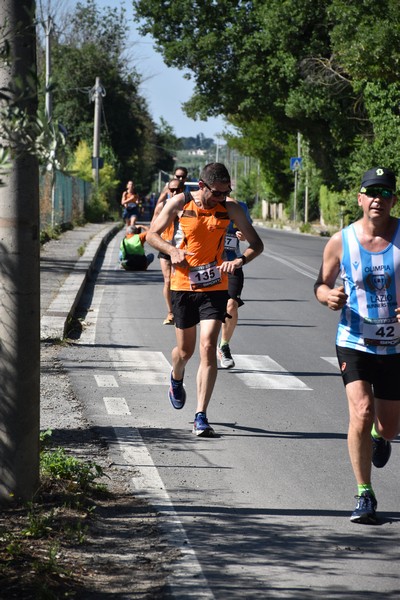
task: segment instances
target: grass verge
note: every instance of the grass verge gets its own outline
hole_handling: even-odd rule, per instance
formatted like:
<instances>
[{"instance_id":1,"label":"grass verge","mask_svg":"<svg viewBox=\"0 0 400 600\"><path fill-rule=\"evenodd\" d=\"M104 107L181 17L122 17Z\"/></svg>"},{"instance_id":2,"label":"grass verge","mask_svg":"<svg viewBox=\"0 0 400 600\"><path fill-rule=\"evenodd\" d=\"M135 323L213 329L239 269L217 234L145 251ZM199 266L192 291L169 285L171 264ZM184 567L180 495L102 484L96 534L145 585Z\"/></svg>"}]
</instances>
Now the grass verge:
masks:
<instances>
[{"instance_id":1,"label":"grass verge","mask_svg":"<svg viewBox=\"0 0 400 600\"><path fill-rule=\"evenodd\" d=\"M23 505L15 505L2 509L0 517L0 581L1 597L7 598L50 600L61 598L76 598L80 588L79 566L71 559L74 549L85 543L85 536L96 509L96 504L109 495L106 486L98 480L104 477L103 469L94 462L82 461L69 454L62 448L51 448L51 432L47 431L41 437L42 448L40 459L40 489L32 501Z\"/></svg>"}]
</instances>

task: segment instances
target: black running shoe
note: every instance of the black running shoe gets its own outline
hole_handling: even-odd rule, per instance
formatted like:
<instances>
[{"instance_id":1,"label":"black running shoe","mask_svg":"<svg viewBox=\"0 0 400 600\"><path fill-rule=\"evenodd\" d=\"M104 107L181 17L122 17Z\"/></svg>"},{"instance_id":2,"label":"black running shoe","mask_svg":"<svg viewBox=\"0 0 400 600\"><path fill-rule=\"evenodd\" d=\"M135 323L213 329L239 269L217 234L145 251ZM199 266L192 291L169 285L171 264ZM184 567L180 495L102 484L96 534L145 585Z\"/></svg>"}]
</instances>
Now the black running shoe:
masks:
<instances>
[{"instance_id":1,"label":"black running shoe","mask_svg":"<svg viewBox=\"0 0 400 600\"><path fill-rule=\"evenodd\" d=\"M376 511L377 506L377 502L375 497L370 491L364 491L360 496L356 496L358 501L355 509L350 518L351 522L366 524L376 524L377 520Z\"/></svg>"},{"instance_id":2,"label":"black running shoe","mask_svg":"<svg viewBox=\"0 0 400 600\"><path fill-rule=\"evenodd\" d=\"M387 463L390 457L391 453L391 443L383 438L382 437L376 438L371 435L373 448L372 455L372 461L373 465L377 468L383 468Z\"/></svg>"}]
</instances>

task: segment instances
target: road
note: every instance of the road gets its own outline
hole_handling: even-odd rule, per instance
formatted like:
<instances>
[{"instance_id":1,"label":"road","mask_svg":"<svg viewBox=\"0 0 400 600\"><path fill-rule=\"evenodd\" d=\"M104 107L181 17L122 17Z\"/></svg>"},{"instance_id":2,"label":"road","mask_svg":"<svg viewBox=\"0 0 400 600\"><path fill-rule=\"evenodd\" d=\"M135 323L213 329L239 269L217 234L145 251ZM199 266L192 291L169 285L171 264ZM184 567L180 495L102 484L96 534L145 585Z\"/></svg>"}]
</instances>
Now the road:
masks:
<instances>
[{"instance_id":1,"label":"road","mask_svg":"<svg viewBox=\"0 0 400 600\"><path fill-rule=\"evenodd\" d=\"M264 254L245 268L244 302L231 348L236 362L235 370L220 370L207 415L218 436L212 439L195 438L190 431L195 407L195 380L198 361L197 353L187 366L185 379L188 401L183 411L173 411L167 399L171 349L174 344L174 327L161 326L166 312L161 290L162 278L157 259L146 273L128 273L118 270L117 257L121 232L109 245L95 284L82 301L90 308L85 316L86 326L78 346L63 349L61 357L90 420L110 442L117 462L135 466L134 490L150 499L162 515L169 539L182 550L182 558L171 580L171 597L183 600L187 598L244 599L344 599L399 598L400 496L397 442L387 468L373 473L381 525L367 526L350 523L349 516L355 505L356 489L346 447L347 409L342 383L335 360L334 339L338 315L318 304L312 293L326 239L280 231L259 229L265 244Z\"/></svg>"}]
</instances>

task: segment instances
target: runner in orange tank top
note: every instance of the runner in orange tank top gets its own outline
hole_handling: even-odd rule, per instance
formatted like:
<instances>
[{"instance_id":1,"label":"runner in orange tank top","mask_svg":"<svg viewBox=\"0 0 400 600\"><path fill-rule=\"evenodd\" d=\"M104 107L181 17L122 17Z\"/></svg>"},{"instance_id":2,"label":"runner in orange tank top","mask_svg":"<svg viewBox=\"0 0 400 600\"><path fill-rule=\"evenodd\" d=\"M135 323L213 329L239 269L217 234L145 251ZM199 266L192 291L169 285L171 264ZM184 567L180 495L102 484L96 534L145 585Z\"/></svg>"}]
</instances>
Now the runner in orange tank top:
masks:
<instances>
[{"instance_id":1,"label":"runner in orange tank top","mask_svg":"<svg viewBox=\"0 0 400 600\"><path fill-rule=\"evenodd\" d=\"M174 237L176 241L181 240L180 244L176 243L179 248L187 251L186 258L187 265L176 266L171 277L171 290L180 291L186 290L203 292L207 291L228 290L228 277L226 272L221 272L215 267L223 262L224 243L225 233L230 221L225 201L207 209L200 208L192 197L184 208L179 220L179 225ZM214 268L208 267L214 264Z\"/></svg>"},{"instance_id":2,"label":"runner in orange tank top","mask_svg":"<svg viewBox=\"0 0 400 600\"><path fill-rule=\"evenodd\" d=\"M170 255L172 268L171 287L171 298L174 317L177 344L172 351L172 364L171 381L168 393L170 403L176 409L182 409L186 400L186 392L183 382L185 367L195 350L197 325L200 322L200 362L197 374L197 406L192 432L198 436L209 437L214 435L214 429L209 425L206 412L214 387L217 374L216 348L221 325L225 318L228 295L227 275L257 257L263 250L263 243L238 203L231 198L227 198L231 192L229 172L222 163L210 163L202 170L199 181L199 190L188 194L182 193L169 200L151 226L147 236L147 242L159 251ZM223 260L224 236L230 220L234 221L249 243L243 256L230 261ZM179 223L172 245L162 238L162 233L177 219Z\"/></svg>"}]
</instances>

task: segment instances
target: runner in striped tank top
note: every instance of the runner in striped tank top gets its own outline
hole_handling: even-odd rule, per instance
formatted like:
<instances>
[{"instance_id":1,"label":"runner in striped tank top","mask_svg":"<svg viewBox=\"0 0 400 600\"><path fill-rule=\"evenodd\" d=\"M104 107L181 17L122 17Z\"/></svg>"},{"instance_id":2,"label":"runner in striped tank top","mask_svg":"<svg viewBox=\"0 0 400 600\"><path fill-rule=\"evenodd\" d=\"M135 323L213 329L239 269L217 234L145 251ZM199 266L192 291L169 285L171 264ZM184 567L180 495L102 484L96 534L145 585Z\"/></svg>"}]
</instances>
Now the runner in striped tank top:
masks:
<instances>
[{"instance_id":1,"label":"runner in striped tank top","mask_svg":"<svg viewBox=\"0 0 400 600\"><path fill-rule=\"evenodd\" d=\"M400 433L400 388L398 375L400 364L400 220L390 215L397 200L395 175L391 170L381 167L376 167L364 173L357 202L362 210L362 218L332 237L325 247L321 269L315 287L315 293L318 300L334 311L342 310L336 340L337 355L349 405L348 449L358 487L357 505L351 516L351 521L359 523L375 523L377 502L371 483L371 463L381 469L391 457L391 441ZM336 287L336 279L340 274L343 284Z\"/></svg>"}]
</instances>

